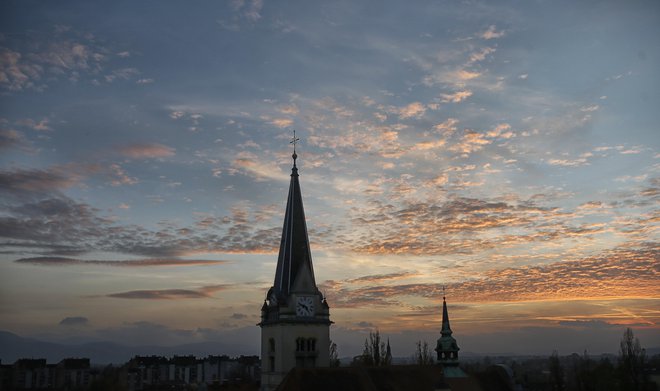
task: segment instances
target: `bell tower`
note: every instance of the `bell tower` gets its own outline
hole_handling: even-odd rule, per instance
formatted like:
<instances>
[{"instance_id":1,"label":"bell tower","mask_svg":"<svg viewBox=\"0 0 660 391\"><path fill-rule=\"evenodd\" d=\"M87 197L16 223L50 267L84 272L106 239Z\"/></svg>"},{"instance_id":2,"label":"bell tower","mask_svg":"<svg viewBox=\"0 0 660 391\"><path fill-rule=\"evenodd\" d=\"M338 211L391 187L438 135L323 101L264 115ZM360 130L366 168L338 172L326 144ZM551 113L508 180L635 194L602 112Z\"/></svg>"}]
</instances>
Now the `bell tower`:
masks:
<instances>
[{"instance_id":1,"label":"bell tower","mask_svg":"<svg viewBox=\"0 0 660 391\"><path fill-rule=\"evenodd\" d=\"M447 307L446 298L444 294L444 286L443 289L443 304L442 319L441 336L437 341L436 351L438 363L442 366L444 376L448 378L459 377L468 377L459 366L458 353L460 349L457 344L456 340L452 335L453 333L450 326L449 317Z\"/></svg>"},{"instance_id":2,"label":"bell tower","mask_svg":"<svg viewBox=\"0 0 660 391\"><path fill-rule=\"evenodd\" d=\"M329 318L329 306L316 285L296 162L297 156L295 149L297 139L294 132L292 143L294 147L293 164L274 284L268 291L261 310L261 356L262 365L261 386L262 391L274 390L293 367L329 367L329 328L332 323Z\"/></svg>"}]
</instances>

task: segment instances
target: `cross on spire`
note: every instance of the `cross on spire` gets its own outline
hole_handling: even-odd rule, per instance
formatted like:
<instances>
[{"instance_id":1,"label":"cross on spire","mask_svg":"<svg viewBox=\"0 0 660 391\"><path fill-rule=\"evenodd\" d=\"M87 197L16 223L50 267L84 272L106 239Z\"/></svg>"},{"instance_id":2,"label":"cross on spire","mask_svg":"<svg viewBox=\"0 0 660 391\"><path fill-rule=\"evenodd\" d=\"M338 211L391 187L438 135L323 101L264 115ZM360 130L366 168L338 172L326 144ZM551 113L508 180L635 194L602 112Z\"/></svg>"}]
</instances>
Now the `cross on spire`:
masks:
<instances>
[{"instance_id":1,"label":"cross on spire","mask_svg":"<svg viewBox=\"0 0 660 391\"><path fill-rule=\"evenodd\" d=\"M296 145L300 138L296 137L296 132L297 131L293 130L293 136L290 142L293 146L294 155L296 152Z\"/></svg>"},{"instance_id":2,"label":"cross on spire","mask_svg":"<svg viewBox=\"0 0 660 391\"><path fill-rule=\"evenodd\" d=\"M293 160L293 166L295 170L296 168L296 161L297 157L296 150L296 145L300 138L296 137L295 128L293 131L293 136L290 142L293 146L293 152L292 156Z\"/></svg>"}]
</instances>

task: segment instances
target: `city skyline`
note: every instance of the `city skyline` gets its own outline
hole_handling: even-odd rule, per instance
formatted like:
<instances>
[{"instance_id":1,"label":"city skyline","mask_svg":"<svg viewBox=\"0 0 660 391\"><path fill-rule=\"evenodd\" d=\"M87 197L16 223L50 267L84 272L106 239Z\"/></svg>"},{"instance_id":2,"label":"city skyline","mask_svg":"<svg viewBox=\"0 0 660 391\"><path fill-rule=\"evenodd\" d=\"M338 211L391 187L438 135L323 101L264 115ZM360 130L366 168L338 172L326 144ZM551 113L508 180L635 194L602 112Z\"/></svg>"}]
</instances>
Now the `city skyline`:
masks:
<instances>
[{"instance_id":1,"label":"city skyline","mask_svg":"<svg viewBox=\"0 0 660 391\"><path fill-rule=\"evenodd\" d=\"M331 334L342 356L360 354L365 336L375 329L392 339L396 357L412 354L415 340L436 341L440 331L443 288L447 296L454 334L462 351L481 353L549 354L553 349L616 353L623 329L631 326L645 347L660 347L658 220L660 190L658 138L660 5L653 1L557 2L384 2L287 3L247 0L193 5L152 1L111 3L7 1L0 8L0 330L56 342L107 340L130 345L190 343L241 339L257 353L260 309L266 290L273 284L292 159L292 129L296 129L299 172L316 281L330 304Z\"/></svg>"}]
</instances>

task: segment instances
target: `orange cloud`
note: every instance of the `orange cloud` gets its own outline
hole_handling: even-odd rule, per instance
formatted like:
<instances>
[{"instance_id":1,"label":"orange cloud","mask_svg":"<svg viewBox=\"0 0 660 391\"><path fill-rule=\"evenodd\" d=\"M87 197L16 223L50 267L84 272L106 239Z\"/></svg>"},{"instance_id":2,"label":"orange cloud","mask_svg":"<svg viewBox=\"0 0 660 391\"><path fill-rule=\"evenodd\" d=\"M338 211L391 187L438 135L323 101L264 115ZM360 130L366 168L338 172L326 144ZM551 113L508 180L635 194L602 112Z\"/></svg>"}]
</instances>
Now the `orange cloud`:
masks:
<instances>
[{"instance_id":1,"label":"orange cloud","mask_svg":"<svg viewBox=\"0 0 660 391\"><path fill-rule=\"evenodd\" d=\"M495 25L490 25L489 28L480 35L481 37L482 38L487 40L499 38L505 35L505 31L497 31L497 30Z\"/></svg>"},{"instance_id":2,"label":"orange cloud","mask_svg":"<svg viewBox=\"0 0 660 391\"><path fill-rule=\"evenodd\" d=\"M449 291L456 302L467 303L536 301L541 300L561 300L623 298L656 298L660 296L660 287L657 283L660 273L660 244L650 243L645 246L633 248L620 247L603 253L598 256L543 265L489 270L477 277L456 282L442 281L442 276L438 276L439 283L417 283L359 286L352 286L356 282L368 282L377 283L387 279L388 275L380 276L368 276L342 281L332 281L323 285L331 302L337 307L352 308L367 304L372 305L401 305L403 299L410 296L438 300L442 297L445 288ZM391 275L392 280L415 277L413 273L399 272Z\"/></svg>"},{"instance_id":3,"label":"orange cloud","mask_svg":"<svg viewBox=\"0 0 660 391\"><path fill-rule=\"evenodd\" d=\"M456 92L453 94L443 94L441 95L442 99L442 102L448 103L446 102L457 103L461 102L473 95L472 91L468 90L463 90L465 91L460 91Z\"/></svg>"},{"instance_id":4,"label":"orange cloud","mask_svg":"<svg viewBox=\"0 0 660 391\"><path fill-rule=\"evenodd\" d=\"M422 103L418 102L413 102L404 107L399 109L399 116L401 119L414 118L422 116L426 112L426 107Z\"/></svg>"},{"instance_id":5,"label":"orange cloud","mask_svg":"<svg viewBox=\"0 0 660 391\"><path fill-rule=\"evenodd\" d=\"M151 259L129 260L84 260L62 257L34 257L32 258L23 258L13 261L19 263L26 263L44 266L59 266L82 265L94 265L120 267L141 267L164 266L188 266L211 265L227 263L227 261L217 260L197 260L175 259Z\"/></svg>"},{"instance_id":6,"label":"orange cloud","mask_svg":"<svg viewBox=\"0 0 660 391\"><path fill-rule=\"evenodd\" d=\"M137 290L108 294L107 297L115 298L130 299L168 300L189 299L208 298L212 297L212 294L223 290L229 287L229 285L222 284L218 285L206 286L196 289L173 289L151 290Z\"/></svg>"},{"instance_id":7,"label":"orange cloud","mask_svg":"<svg viewBox=\"0 0 660 391\"><path fill-rule=\"evenodd\" d=\"M293 120L286 118L277 118L272 120L271 119L270 123L279 128L285 128L289 127L293 124Z\"/></svg>"},{"instance_id":8,"label":"orange cloud","mask_svg":"<svg viewBox=\"0 0 660 391\"><path fill-rule=\"evenodd\" d=\"M142 144L136 144L126 145L118 148L118 152L123 155L131 158L138 159L161 158L175 155L175 149L158 143L146 143Z\"/></svg>"}]
</instances>

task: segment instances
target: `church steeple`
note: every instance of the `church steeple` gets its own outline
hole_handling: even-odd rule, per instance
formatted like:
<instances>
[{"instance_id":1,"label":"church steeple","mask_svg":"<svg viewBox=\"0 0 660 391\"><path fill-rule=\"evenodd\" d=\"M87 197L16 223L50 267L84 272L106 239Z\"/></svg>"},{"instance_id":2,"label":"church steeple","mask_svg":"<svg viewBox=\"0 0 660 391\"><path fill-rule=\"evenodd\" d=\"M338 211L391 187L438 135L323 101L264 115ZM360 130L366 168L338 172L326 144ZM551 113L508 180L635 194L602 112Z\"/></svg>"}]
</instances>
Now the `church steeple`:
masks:
<instances>
[{"instance_id":1,"label":"church steeple","mask_svg":"<svg viewBox=\"0 0 660 391\"><path fill-rule=\"evenodd\" d=\"M446 298L443 294L443 305L442 322L441 333L442 337L451 337L452 333L450 326L449 318L446 301Z\"/></svg>"},{"instance_id":2,"label":"church steeple","mask_svg":"<svg viewBox=\"0 0 660 391\"><path fill-rule=\"evenodd\" d=\"M273 391L289 371L295 367L329 367L329 328L331 324L328 304L316 285L300 185L295 147L298 140L295 133L291 143L294 147L291 176L274 282L267 294L261 310L261 322L257 325L261 326L262 391Z\"/></svg>"},{"instance_id":3,"label":"church steeple","mask_svg":"<svg viewBox=\"0 0 660 391\"><path fill-rule=\"evenodd\" d=\"M465 373L459 368L458 353L460 349L457 344L456 340L452 335L452 331L450 325L446 299L443 286L443 304L442 317L441 336L437 341L436 349L438 362L443 366L443 372L445 377L466 377Z\"/></svg>"},{"instance_id":4,"label":"church steeple","mask_svg":"<svg viewBox=\"0 0 660 391\"><path fill-rule=\"evenodd\" d=\"M290 294L298 278L306 280L303 288L314 290L316 286L304 211L299 179L298 169L296 165L297 156L294 143L293 164L282 233L274 284L274 293L278 299L284 298Z\"/></svg>"}]
</instances>

